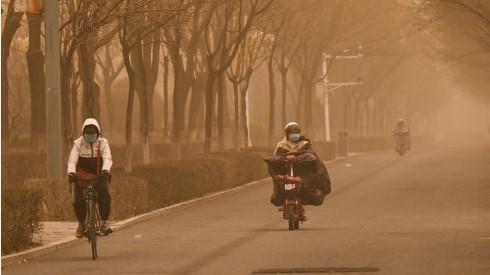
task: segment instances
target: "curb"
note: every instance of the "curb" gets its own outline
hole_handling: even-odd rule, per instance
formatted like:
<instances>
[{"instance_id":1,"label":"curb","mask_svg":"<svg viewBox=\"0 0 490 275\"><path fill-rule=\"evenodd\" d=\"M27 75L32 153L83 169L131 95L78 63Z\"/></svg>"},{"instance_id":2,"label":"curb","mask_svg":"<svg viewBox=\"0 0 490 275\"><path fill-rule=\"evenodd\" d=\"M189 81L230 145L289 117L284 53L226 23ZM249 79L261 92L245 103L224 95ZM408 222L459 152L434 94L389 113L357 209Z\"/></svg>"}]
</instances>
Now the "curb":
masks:
<instances>
[{"instance_id":1,"label":"curb","mask_svg":"<svg viewBox=\"0 0 490 275\"><path fill-rule=\"evenodd\" d=\"M161 216L166 212L170 210L223 195L236 193L240 191L263 182L269 180L269 176L265 178L250 182L240 186L210 194L190 200L175 204L132 217L112 224L112 230L115 232L123 229L132 225L152 219ZM32 259L58 250L74 246L87 240L84 238L78 239L74 237L68 237L68 238L51 244L34 248L13 254L4 256L1 257L1 263L2 267L8 266L14 264L20 264ZM324 163L332 163L337 161L344 160L350 157L343 157L327 161Z\"/></svg>"}]
</instances>

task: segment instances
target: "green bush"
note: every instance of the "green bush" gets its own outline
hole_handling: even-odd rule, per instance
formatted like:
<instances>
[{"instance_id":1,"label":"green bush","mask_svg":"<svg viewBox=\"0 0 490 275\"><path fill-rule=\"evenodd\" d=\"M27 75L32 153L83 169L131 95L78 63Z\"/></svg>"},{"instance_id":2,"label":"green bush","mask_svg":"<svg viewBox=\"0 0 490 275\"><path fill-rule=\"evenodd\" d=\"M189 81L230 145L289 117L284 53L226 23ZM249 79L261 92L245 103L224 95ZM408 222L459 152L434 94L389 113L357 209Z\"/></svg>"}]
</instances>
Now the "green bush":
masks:
<instances>
[{"instance_id":1,"label":"green bush","mask_svg":"<svg viewBox=\"0 0 490 275\"><path fill-rule=\"evenodd\" d=\"M111 191L112 200L111 219L118 220L134 216L148 211L149 207L147 192L147 185L145 180L139 179L124 173L115 173L112 178ZM42 221L59 221L64 220L75 221L76 219L72 206L73 199L69 190L69 186L66 180L33 179L25 181L24 187L30 190L33 190L41 195L41 207L40 216Z\"/></svg>"},{"instance_id":2,"label":"green bush","mask_svg":"<svg viewBox=\"0 0 490 275\"><path fill-rule=\"evenodd\" d=\"M263 178L267 176L267 166L266 166L262 155L254 152L236 152L231 151L227 152L218 152L212 153L207 156L209 158L221 160L225 161L226 165L224 168L225 170L225 184L227 187L232 186L238 186L248 182Z\"/></svg>"},{"instance_id":3,"label":"green bush","mask_svg":"<svg viewBox=\"0 0 490 275\"><path fill-rule=\"evenodd\" d=\"M267 176L266 166L261 156L255 153L245 152L223 152L205 155L201 155L191 159L186 159L177 161L173 160L169 160L156 162L149 165L142 165L135 168L132 174L135 176L146 179L149 187L148 192L151 210L167 206L172 204L201 196L210 193L241 185Z\"/></svg>"},{"instance_id":4,"label":"green bush","mask_svg":"<svg viewBox=\"0 0 490 275\"><path fill-rule=\"evenodd\" d=\"M2 155L2 187L14 187L17 185L22 184L23 181L30 178L41 178L46 176L46 154L35 152L26 151L22 152L17 152L15 153Z\"/></svg>"},{"instance_id":5,"label":"green bush","mask_svg":"<svg viewBox=\"0 0 490 275\"><path fill-rule=\"evenodd\" d=\"M113 173L111 186L112 208L111 219L116 220L120 220L138 215L147 212L150 208L148 194L148 184L146 180L138 178L126 173Z\"/></svg>"},{"instance_id":6,"label":"green bush","mask_svg":"<svg viewBox=\"0 0 490 275\"><path fill-rule=\"evenodd\" d=\"M2 207L1 212L2 216L1 221L2 225L1 234L2 232L1 241L2 241L1 250L2 255L8 254L29 248L33 245L33 235L39 231L40 227L41 194L33 190L17 187L15 188L2 188Z\"/></svg>"},{"instance_id":7,"label":"green bush","mask_svg":"<svg viewBox=\"0 0 490 275\"><path fill-rule=\"evenodd\" d=\"M175 203L193 198L203 194L207 191L215 191L212 189L219 189L223 184L223 172L219 167L225 165L225 161L211 161L203 160L199 161L193 160L182 160L178 161L172 160L166 160L153 163L152 164L135 167L132 174L148 181L148 196L151 209L157 209Z\"/></svg>"},{"instance_id":8,"label":"green bush","mask_svg":"<svg viewBox=\"0 0 490 275\"><path fill-rule=\"evenodd\" d=\"M157 143L150 145L150 155L151 161L155 161L171 159L177 159L177 146L173 143ZM113 161L116 167L122 167L124 166L127 148L125 145L117 144L110 144L112 155ZM189 157L198 154L202 152L203 148L203 143L186 143L181 145L181 155ZM132 160L133 164L137 165L143 163L143 150L142 144L134 144L131 146L132 156Z\"/></svg>"},{"instance_id":9,"label":"green bush","mask_svg":"<svg viewBox=\"0 0 490 275\"><path fill-rule=\"evenodd\" d=\"M34 191L41 195L41 200L40 204L41 206L40 217L42 221L56 221L65 220L76 221L73 212L72 200L69 191L69 185L65 180L33 179L28 179L23 184L24 188Z\"/></svg>"}]
</instances>

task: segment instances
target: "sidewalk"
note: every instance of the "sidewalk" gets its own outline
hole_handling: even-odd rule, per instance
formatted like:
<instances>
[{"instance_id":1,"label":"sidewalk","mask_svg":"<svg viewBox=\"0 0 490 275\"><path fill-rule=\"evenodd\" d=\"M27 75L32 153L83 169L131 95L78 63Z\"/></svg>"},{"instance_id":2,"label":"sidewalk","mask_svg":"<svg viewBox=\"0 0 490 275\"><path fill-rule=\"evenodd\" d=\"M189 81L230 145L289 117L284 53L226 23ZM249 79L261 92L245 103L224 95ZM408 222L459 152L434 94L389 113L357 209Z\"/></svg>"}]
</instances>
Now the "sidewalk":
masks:
<instances>
[{"instance_id":1,"label":"sidewalk","mask_svg":"<svg viewBox=\"0 0 490 275\"><path fill-rule=\"evenodd\" d=\"M45 246L62 241L68 241L75 238L75 231L77 227L77 222L41 222L41 229L39 233L34 235L34 241L41 244L43 246Z\"/></svg>"}]
</instances>

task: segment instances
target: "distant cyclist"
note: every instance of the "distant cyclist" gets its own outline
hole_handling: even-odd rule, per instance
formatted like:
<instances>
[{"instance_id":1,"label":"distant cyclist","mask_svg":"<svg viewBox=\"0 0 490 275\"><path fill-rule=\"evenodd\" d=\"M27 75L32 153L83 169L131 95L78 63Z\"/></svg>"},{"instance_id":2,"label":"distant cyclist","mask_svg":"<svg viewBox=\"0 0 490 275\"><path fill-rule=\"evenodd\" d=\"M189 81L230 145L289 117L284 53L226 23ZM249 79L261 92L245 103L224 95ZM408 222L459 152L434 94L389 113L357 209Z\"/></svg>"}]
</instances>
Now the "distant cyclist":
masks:
<instances>
[{"instance_id":1,"label":"distant cyclist","mask_svg":"<svg viewBox=\"0 0 490 275\"><path fill-rule=\"evenodd\" d=\"M105 234L111 233L112 231L108 222L111 208L111 198L109 193L110 171L113 163L110 148L107 139L101 137L101 132L100 127L96 119L89 118L84 121L82 128L82 136L74 141L74 145L71 151L68 162L68 168L69 182L76 182L77 174L82 174L100 175L96 187L100 216L102 221L100 231ZM76 231L76 238L82 238L85 230L86 207L81 186L75 185L75 197L74 208L78 223L78 227ZM99 172L97 167L98 157L100 162Z\"/></svg>"}]
</instances>

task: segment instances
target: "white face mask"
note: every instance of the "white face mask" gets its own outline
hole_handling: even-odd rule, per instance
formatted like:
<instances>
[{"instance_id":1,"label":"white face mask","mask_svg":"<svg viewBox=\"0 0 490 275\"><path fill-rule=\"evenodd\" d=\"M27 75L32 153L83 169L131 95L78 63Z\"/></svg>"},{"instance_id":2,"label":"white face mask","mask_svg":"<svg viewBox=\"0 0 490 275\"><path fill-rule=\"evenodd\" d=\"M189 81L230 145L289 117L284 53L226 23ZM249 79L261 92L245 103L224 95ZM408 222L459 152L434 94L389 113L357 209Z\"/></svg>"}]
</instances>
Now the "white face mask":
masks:
<instances>
[{"instance_id":1,"label":"white face mask","mask_svg":"<svg viewBox=\"0 0 490 275\"><path fill-rule=\"evenodd\" d=\"M293 142L295 142L299 141L300 137L300 134L289 134L288 137L289 140Z\"/></svg>"},{"instance_id":2,"label":"white face mask","mask_svg":"<svg viewBox=\"0 0 490 275\"><path fill-rule=\"evenodd\" d=\"M97 139L97 134L95 133L87 134L87 133L83 135L84 140L89 143L94 143Z\"/></svg>"}]
</instances>

